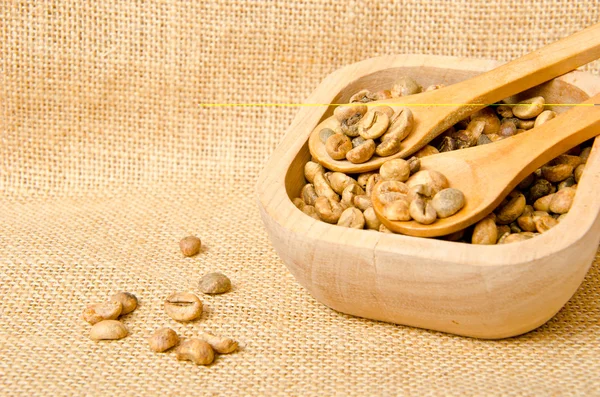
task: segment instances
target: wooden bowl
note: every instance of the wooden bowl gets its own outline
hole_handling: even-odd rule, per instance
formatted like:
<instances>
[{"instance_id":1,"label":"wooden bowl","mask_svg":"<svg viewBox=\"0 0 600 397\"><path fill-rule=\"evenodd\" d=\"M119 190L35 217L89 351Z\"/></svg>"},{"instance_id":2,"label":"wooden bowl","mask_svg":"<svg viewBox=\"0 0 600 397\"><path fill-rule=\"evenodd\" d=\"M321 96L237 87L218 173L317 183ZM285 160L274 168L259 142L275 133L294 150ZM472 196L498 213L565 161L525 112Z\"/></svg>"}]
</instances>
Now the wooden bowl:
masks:
<instances>
[{"instance_id":1,"label":"wooden bowl","mask_svg":"<svg viewBox=\"0 0 600 397\"><path fill-rule=\"evenodd\" d=\"M320 121L332 114L332 107L302 107L263 170L257 185L260 213L273 246L295 278L319 301L337 311L357 316L473 337L494 339L514 336L533 330L553 317L576 291L593 261L600 238L600 140L596 139L570 213L559 225L545 233L527 241L503 245L484 246L345 228L315 220L297 209L292 202L304 184L303 167L310 158L307 142L310 133ZM399 55L373 58L340 69L328 76L307 99L307 103L344 103L356 92L364 88L374 91L390 88L398 76L409 75L422 85L455 83L496 67L499 62L436 56ZM517 100L536 95L543 95L549 103L578 103L600 91L600 78L583 72L576 71L517 95ZM566 107L553 107L556 112L567 111Z\"/></svg>"}]
</instances>

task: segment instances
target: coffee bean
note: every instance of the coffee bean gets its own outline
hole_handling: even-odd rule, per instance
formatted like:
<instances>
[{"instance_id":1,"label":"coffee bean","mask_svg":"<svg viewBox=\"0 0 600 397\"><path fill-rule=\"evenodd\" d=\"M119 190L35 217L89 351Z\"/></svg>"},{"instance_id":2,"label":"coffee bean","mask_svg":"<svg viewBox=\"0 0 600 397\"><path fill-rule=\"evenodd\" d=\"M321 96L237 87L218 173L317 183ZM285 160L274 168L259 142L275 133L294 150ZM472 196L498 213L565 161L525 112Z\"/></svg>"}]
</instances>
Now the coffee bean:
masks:
<instances>
[{"instance_id":1,"label":"coffee bean","mask_svg":"<svg viewBox=\"0 0 600 397\"><path fill-rule=\"evenodd\" d=\"M174 293L167 298L164 303L164 307L167 314L173 319L177 321L191 321L200 317L203 311L203 304L197 296L191 293L182 292L180 293Z\"/></svg>"},{"instance_id":2,"label":"coffee bean","mask_svg":"<svg viewBox=\"0 0 600 397\"><path fill-rule=\"evenodd\" d=\"M115 301L120 302L122 306L122 310L120 315L124 315L129 313L133 311L137 308L138 301L136 296L128 292L120 292L115 294L110 297L111 301Z\"/></svg>"},{"instance_id":3,"label":"coffee bean","mask_svg":"<svg viewBox=\"0 0 600 397\"><path fill-rule=\"evenodd\" d=\"M208 343L213 349L215 351L221 354L228 354L233 352L238 349L238 343L230 338L219 337L208 333L203 333L200 337L200 339Z\"/></svg>"},{"instance_id":4,"label":"coffee bean","mask_svg":"<svg viewBox=\"0 0 600 397\"><path fill-rule=\"evenodd\" d=\"M123 308L122 304L118 301L112 300L108 302L91 304L83 311L82 318L89 323L93 325L102 321L107 320L112 320L117 319L122 312Z\"/></svg>"},{"instance_id":5,"label":"coffee bean","mask_svg":"<svg viewBox=\"0 0 600 397\"><path fill-rule=\"evenodd\" d=\"M229 278L223 274L218 272L213 272L205 275L200 279L199 284L199 288L202 293L207 294L220 294L225 293L231 290L231 282Z\"/></svg>"},{"instance_id":6,"label":"coffee bean","mask_svg":"<svg viewBox=\"0 0 600 397\"><path fill-rule=\"evenodd\" d=\"M155 352L163 352L173 347L179 343L179 338L176 332L169 328L161 328L155 331L155 332L148 340L151 350Z\"/></svg>"},{"instance_id":7,"label":"coffee bean","mask_svg":"<svg viewBox=\"0 0 600 397\"><path fill-rule=\"evenodd\" d=\"M200 339L189 339L180 344L176 351L177 360L184 361L191 361L196 364L205 365L211 364L214 360L214 351L210 344Z\"/></svg>"},{"instance_id":8,"label":"coffee bean","mask_svg":"<svg viewBox=\"0 0 600 397\"><path fill-rule=\"evenodd\" d=\"M437 192L431 201L431 203L437 214L437 218L445 218L455 214L457 212L465 206L465 199L464 195L460 190L453 188L447 188Z\"/></svg>"},{"instance_id":9,"label":"coffee bean","mask_svg":"<svg viewBox=\"0 0 600 397\"><path fill-rule=\"evenodd\" d=\"M128 335L128 331L126 327L120 322L116 320L103 320L93 325L90 331L89 338L96 341L101 340L115 340L124 338Z\"/></svg>"},{"instance_id":10,"label":"coffee bean","mask_svg":"<svg viewBox=\"0 0 600 397\"><path fill-rule=\"evenodd\" d=\"M199 237L193 236L189 236L182 239L179 244L182 254L187 257L190 257L198 254L201 248L201 241Z\"/></svg>"}]
</instances>

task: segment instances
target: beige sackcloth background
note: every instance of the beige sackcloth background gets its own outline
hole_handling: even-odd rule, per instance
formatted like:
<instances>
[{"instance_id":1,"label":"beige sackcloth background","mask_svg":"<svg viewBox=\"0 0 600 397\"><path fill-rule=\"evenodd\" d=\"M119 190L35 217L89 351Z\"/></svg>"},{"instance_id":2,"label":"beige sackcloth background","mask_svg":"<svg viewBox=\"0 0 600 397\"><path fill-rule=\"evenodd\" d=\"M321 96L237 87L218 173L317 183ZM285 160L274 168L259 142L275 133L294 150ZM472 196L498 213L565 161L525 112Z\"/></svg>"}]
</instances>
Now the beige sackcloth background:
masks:
<instances>
[{"instance_id":1,"label":"beige sackcloth background","mask_svg":"<svg viewBox=\"0 0 600 397\"><path fill-rule=\"evenodd\" d=\"M0 198L0 395L285 395L293 396L388 395L600 395L600 260L599 256L578 292L554 319L528 335L501 341L483 341L346 316L321 305L296 283L270 245L258 213L254 190L257 176L298 109L291 107L201 107L200 103L301 103L327 74L344 65L382 54L422 53L509 60L599 21L599 0L505 1L495 4L476 1L249 1L39 1L3 1L0 6L1 45ZM144 338L161 326L170 326L186 338L206 330L240 340L241 352L218 358L210 368L176 361L174 353L152 354ZM88 339L89 326L79 318L84 307L122 289L138 295L140 308L123 319L131 335L120 341L96 343ZM187 325L174 322L163 313L162 302L173 291L196 290L199 277L208 271L221 271L231 277L235 289L224 296L204 297L205 313L199 321ZM177 241L188 234L200 235L206 248L195 258L183 258ZM598 75L600 62L585 67Z\"/></svg>"}]
</instances>

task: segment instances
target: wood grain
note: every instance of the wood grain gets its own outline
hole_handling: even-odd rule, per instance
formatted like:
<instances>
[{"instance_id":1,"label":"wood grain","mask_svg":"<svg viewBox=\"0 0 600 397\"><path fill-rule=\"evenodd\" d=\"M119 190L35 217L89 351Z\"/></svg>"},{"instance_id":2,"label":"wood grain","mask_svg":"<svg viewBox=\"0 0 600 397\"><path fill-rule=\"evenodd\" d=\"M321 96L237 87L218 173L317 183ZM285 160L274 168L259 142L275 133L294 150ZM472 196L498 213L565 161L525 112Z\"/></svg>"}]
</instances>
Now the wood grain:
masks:
<instances>
[{"instance_id":1,"label":"wood grain","mask_svg":"<svg viewBox=\"0 0 600 397\"><path fill-rule=\"evenodd\" d=\"M600 237L600 141L596 139L570 213L559 225L541 236L522 242L498 246L477 246L430 239L343 228L314 220L297 209L291 201L305 182L301 168L309 157L307 143L311 131L332 111L309 107L302 107L288 129L286 135L267 163L257 183L258 206L266 229L276 251L295 278L320 302L338 311L368 318L480 338L503 338L527 332L545 323L566 303L581 283L595 255ZM359 86L369 89L390 83L397 75L408 74L422 84L435 83L451 84L474 76L498 66L497 62L448 57L399 55L375 58L345 67L327 77L307 99L306 103L332 103L341 98L349 98ZM528 91L550 98L553 103L578 103L600 92L600 78L581 72L573 72Z\"/></svg>"}]
</instances>

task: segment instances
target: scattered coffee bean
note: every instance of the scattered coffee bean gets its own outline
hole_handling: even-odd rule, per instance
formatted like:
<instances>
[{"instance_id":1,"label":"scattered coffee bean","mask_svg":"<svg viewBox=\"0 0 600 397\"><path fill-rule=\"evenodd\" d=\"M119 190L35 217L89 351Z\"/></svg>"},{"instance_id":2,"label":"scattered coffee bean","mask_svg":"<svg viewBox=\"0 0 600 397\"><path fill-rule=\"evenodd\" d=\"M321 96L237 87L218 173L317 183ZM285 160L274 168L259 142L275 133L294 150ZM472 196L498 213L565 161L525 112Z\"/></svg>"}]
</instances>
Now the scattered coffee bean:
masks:
<instances>
[{"instance_id":1,"label":"scattered coffee bean","mask_svg":"<svg viewBox=\"0 0 600 397\"><path fill-rule=\"evenodd\" d=\"M115 301L120 302L122 306L122 310L120 315L124 315L133 312L137 307L138 301L136 296L128 292L120 292L115 294L110 297L111 301Z\"/></svg>"},{"instance_id":2,"label":"scattered coffee bean","mask_svg":"<svg viewBox=\"0 0 600 397\"><path fill-rule=\"evenodd\" d=\"M211 364L214 360L214 352L212 347L205 341L198 339L189 339L180 344L176 351L177 360L184 361L191 361L196 364L203 365Z\"/></svg>"},{"instance_id":3,"label":"scattered coffee bean","mask_svg":"<svg viewBox=\"0 0 600 397\"><path fill-rule=\"evenodd\" d=\"M182 292L180 293L175 293L171 295L165 300L164 307L167 314L173 319L177 321L191 321L200 317L203 311L203 304L197 296L191 293Z\"/></svg>"},{"instance_id":4,"label":"scattered coffee bean","mask_svg":"<svg viewBox=\"0 0 600 397\"><path fill-rule=\"evenodd\" d=\"M205 275L200 279L199 284L199 288L202 293L207 294L220 294L225 293L231 290L231 282L229 278L223 274L218 272L214 272Z\"/></svg>"},{"instance_id":5,"label":"scattered coffee bean","mask_svg":"<svg viewBox=\"0 0 600 397\"><path fill-rule=\"evenodd\" d=\"M155 332L148 340L151 350L155 352L163 352L173 347L179 343L179 338L177 334L174 330L165 327L157 330Z\"/></svg>"},{"instance_id":6,"label":"scattered coffee bean","mask_svg":"<svg viewBox=\"0 0 600 397\"><path fill-rule=\"evenodd\" d=\"M199 237L193 236L189 236L182 239L179 244L182 254L187 257L190 257L198 254L201 248L201 241Z\"/></svg>"},{"instance_id":7,"label":"scattered coffee bean","mask_svg":"<svg viewBox=\"0 0 600 397\"><path fill-rule=\"evenodd\" d=\"M114 300L110 300L112 301L101 303L91 304L83 311L82 318L89 323L93 325L102 321L107 320L112 320L117 319L122 312L123 308L122 304L118 301Z\"/></svg>"},{"instance_id":8,"label":"scattered coffee bean","mask_svg":"<svg viewBox=\"0 0 600 397\"><path fill-rule=\"evenodd\" d=\"M128 335L128 331L126 327L119 321L115 320L103 320L93 325L90 331L89 338L96 341L101 340L115 340L124 338Z\"/></svg>"},{"instance_id":9,"label":"scattered coffee bean","mask_svg":"<svg viewBox=\"0 0 600 397\"><path fill-rule=\"evenodd\" d=\"M206 342L211 346L213 350L221 354L228 354L233 352L238 349L238 343L232 339L228 338L219 337L208 333L203 333L200 337L200 339Z\"/></svg>"}]
</instances>

